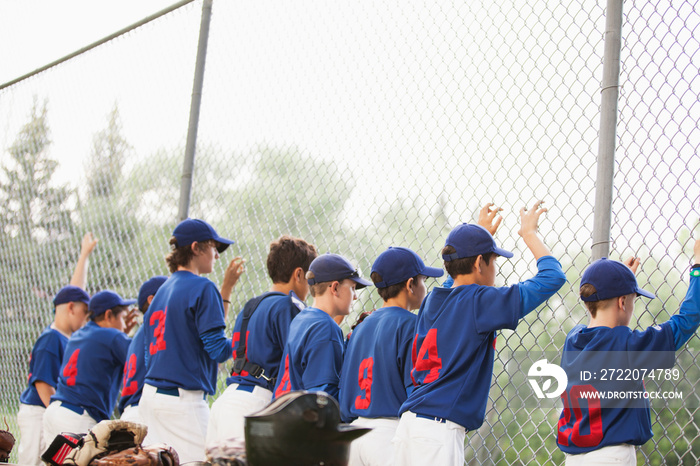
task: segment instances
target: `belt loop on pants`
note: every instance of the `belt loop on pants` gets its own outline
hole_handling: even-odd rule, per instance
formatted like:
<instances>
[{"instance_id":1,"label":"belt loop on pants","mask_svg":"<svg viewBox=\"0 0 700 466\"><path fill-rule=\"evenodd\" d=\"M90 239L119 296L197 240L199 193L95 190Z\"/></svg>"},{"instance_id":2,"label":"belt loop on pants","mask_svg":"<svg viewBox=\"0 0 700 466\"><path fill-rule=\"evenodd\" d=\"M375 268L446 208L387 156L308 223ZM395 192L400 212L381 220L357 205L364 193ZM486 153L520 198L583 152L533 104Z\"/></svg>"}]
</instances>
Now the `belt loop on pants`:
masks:
<instances>
[{"instance_id":1,"label":"belt loop on pants","mask_svg":"<svg viewBox=\"0 0 700 466\"><path fill-rule=\"evenodd\" d=\"M60 403L62 408L63 407L81 416L84 412L84 408L82 407L61 401Z\"/></svg>"},{"instance_id":2,"label":"belt loop on pants","mask_svg":"<svg viewBox=\"0 0 700 466\"><path fill-rule=\"evenodd\" d=\"M416 413L415 416L418 418L426 419L441 423L446 423L446 419L433 416L430 416Z\"/></svg>"},{"instance_id":3,"label":"belt loop on pants","mask_svg":"<svg viewBox=\"0 0 700 466\"><path fill-rule=\"evenodd\" d=\"M176 388L165 388L157 387L156 389L156 393L170 396L174 396L179 397L179 390Z\"/></svg>"},{"instance_id":4,"label":"belt loop on pants","mask_svg":"<svg viewBox=\"0 0 700 466\"><path fill-rule=\"evenodd\" d=\"M236 390L246 391L247 392L252 393L254 390L256 386L254 385L248 385L238 384L238 387L237 385Z\"/></svg>"},{"instance_id":5,"label":"belt loop on pants","mask_svg":"<svg viewBox=\"0 0 700 466\"><path fill-rule=\"evenodd\" d=\"M158 394L167 395L169 396L180 397L180 392L178 388L168 388L156 387L156 388L155 392ZM205 401L207 396L206 392L202 394Z\"/></svg>"}]
</instances>

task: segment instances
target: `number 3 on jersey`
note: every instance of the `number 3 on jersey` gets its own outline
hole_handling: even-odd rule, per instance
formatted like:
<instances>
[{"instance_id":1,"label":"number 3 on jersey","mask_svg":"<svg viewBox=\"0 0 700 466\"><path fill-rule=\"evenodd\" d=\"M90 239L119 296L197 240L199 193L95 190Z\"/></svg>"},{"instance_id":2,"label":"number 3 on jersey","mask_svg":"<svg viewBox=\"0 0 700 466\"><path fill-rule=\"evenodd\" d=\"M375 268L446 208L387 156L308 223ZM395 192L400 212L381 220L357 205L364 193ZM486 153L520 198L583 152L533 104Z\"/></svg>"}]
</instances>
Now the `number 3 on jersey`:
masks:
<instances>
[{"instance_id":1,"label":"number 3 on jersey","mask_svg":"<svg viewBox=\"0 0 700 466\"><path fill-rule=\"evenodd\" d=\"M438 356L437 341L437 329L432 327L428 332L422 342L418 353L416 356L416 348L420 337L417 333L414 339L412 352L413 368L411 371L411 378L415 386L420 382L426 384L435 381L439 376L439 372L442 367L442 359ZM421 376L417 372L424 372L428 370L428 374L424 376L423 380L420 380Z\"/></svg>"},{"instance_id":2,"label":"number 3 on jersey","mask_svg":"<svg viewBox=\"0 0 700 466\"><path fill-rule=\"evenodd\" d=\"M154 326L153 332L153 336L156 340L155 343L151 343L149 349L150 354L153 355L159 351L166 349L166 342L164 337L165 325L167 314L167 306L164 310L160 310L156 311L150 316L149 325Z\"/></svg>"}]
</instances>

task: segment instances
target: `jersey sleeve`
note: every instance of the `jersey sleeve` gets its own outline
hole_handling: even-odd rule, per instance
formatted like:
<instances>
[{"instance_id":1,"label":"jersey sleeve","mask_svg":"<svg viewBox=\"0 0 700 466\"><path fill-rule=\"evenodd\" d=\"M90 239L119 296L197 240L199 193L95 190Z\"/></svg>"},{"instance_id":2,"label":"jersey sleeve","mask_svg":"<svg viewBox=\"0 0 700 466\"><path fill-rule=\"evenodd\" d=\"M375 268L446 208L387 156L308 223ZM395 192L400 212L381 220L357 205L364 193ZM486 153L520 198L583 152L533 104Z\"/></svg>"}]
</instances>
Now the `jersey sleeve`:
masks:
<instances>
[{"instance_id":1,"label":"jersey sleeve","mask_svg":"<svg viewBox=\"0 0 700 466\"><path fill-rule=\"evenodd\" d=\"M553 295L563 286L566 281L566 277L559 262L553 256L544 256L537 260L538 273L534 277L518 284L520 295L520 318L524 317L538 307Z\"/></svg>"},{"instance_id":2,"label":"jersey sleeve","mask_svg":"<svg viewBox=\"0 0 700 466\"><path fill-rule=\"evenodd\" d=\"M195 310L195 323L198 333L201 335L211 330L219 328L224 329L226 325L224 319L224 315L223 302L221 296L214 283L207 279L207 283L204 285L200 296L196 297L198 301Z\"/></svg>"},{"instance_id":3,"label":"jersey sleeve","mask_svg":"<svg viewBox=\"0 0 700 466\"><path fill-rule=\"evenodd\" d=\"M55 389L57 387L61 363L60 346L60 341L56 338L52 338L49 334L47 336L38 340L32 353L33 365L33 369L28 382L31 385L38 381L44 382Z\"/></svg>"},{"instance_id":4,"label":"jersey sleeve","mask_svg":"<svg viewBox=\"0 0 700 466\"><path fill-rule=\"evenodd\" d=\"M494 287L482 286L476 291L473 297L475 327L478 334L487 334L502 329L515 329L520 318L520 296L517 284L515 286L499 288Z\"/></svg>"},{"instance_id":5,"label":"jersey sleeve","mask_svg":"<svg viewBox=\"0 0 700 466\"><path fill-rule=\"evenodd\" d=\"M399 369L399 373L403 375L403 385L406 389L406 393L409 395L413 388L413 382L411 377L412 363L412 347L414 336L414 329L411 327L406 327L400 336L399 341L399 348L397 348L397 364Z\"/></svg>"},{"instance_id":6,"label":"jersey sleeve","mask_svg":"<svg viewBox=\"0 0 700 466\"><path fill-rule=\"evenodd\" d=\"M120 331L114 336L111 347L113 356L115 361L119 362L122 366L125 364L131 339L127 335Z\"/></svg>"},{"instance_id":7,"label":"jersey sleeve","mask_svg":"<svg viewBox=\"0 0 700 466\"><path fill-rule=\"evenodd\" d=\"M222 363L231 358L233 351L232 339L227 339L225 336L224 330L215 328L199 334L203 343L205 351L207 352L211 359L219 363Z\"/></svg>"},{"instance_id":8,"label":"jersey sleeve","mask_svg":"<svg viewBox=\"0 0 700 466\"><path fill-rule=\"evenodd\" d=\"M629 359L629 364L631 368L646 369L654 369L671 368L675 363L675 344L671 327L668 322L661 325L650 327L643 331L633 331L627 341L627 349L626 353Z\"/></svg>"},{"instance_id":9,"label":"jersey sleeve","mask_svg":"<svg viewBox=\"0 0 700 466\"><path fill-rule=\"evenodd\" d=\"M700 277L695 277L691 276L688 290L679 310L678 314L672 316L667 323L673 334L675 349L678 350L690 339L700 325Z\"/></svg>"}]
</instances>

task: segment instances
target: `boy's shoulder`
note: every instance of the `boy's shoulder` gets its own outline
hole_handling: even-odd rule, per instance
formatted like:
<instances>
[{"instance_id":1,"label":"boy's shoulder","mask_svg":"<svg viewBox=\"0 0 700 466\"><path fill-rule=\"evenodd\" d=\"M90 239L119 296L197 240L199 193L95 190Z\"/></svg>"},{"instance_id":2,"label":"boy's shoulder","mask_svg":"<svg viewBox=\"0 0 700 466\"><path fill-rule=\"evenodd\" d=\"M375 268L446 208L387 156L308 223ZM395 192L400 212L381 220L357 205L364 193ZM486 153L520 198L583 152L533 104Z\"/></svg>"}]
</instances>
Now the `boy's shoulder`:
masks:
<instances>
[{"instance_id":1,"label":"boy's shoulder","mask_svg":"<svg viewBox=\"0 0 700 466\"><path fill-rule=\"evenodd\" d=\"M367 326L388 327L392 329L396 329L407 325L414 326L417 319L417 315L403 308L397 307L387 307L374 310L357 328L359 329L364 324L370 324Z\"/></svg>"},{"instance_id":2,"label":"boy's shoulder","mask_svg":"<svg viewBox=\"0 0 700 466\"><path fill-rule=\"evenodd\" d=\"M40 350L45 350L57 353L66 346L69 339L68 337L57 330L47 326L38 337L33 347L35 351Z\"/></svg>"},{"instance_id":3,"label":"boy's shoulder","mask_svg":"<svg viewBox=\"0 0 700 466\"><path fill-rule=\"evenodd\" d=\"M291 296L280 292L272 292L261 301L256 312L259 310L265 312L277 313L289 310L300 310L294 303Z\"/></svg>"},{"instance_id":4,"label":"boy's shoulder","mask_svg":"<svg viewBox=\"0 0 700 466\"><path fill-rule=\"evenodd\" d=\"M465 307L476 305L478 299L478 304L487 304L501 305L513 292L517 292L517 285L502 287L489 286L473 284L462 285L452 288L448 288L436 287L429 293L424 302L424 307L428 308L449 307L459 307L463 309Z\"/></svg>"},{"instance_id":5,"label":"boy's shoulder","mask_svg":"<svg viewBox=\"0 0 700 466\"><path fill-rule=\"evenodd\" d=\"M210 285L216 287L216 284L208 278L204 276L198 275L188 271L176 271L171 276L162 286L162 288L171 288L176 292L183 289L183 282L187 282L187 287L191 289L193 287L202 288Z\"/></svg>"},{"instance_id":6,"label":"boy's shoulder","mask_svg":"<svg viewBox=\"0 0 700 466\"><path fill-rule=\"evenodd\" d=\"M302 334L312 333L326 336L332 340L334 335L339 334L342 336L342 331L338 325L329 314L320 309L312 307L307 307L296 316L292 321L289 340L293 340L293 333Z\"/></svg>"},{"instance_id":7,"label":"boy's shoulder","mask_svg":"<svg viewBox=\"0 0 700 466\"><path fill-rule=\"evenodd\" d=\"M69 337L65 335L58 330L50 326L46 326L41 333L37 339L36 343L42 342L57 341L67 341Z\"/></svg>"},{"instance_id":8,"label":"boy's shoulder","mask_svg":"<svg viewBox=\"0 0 700 466\"><path fill-rule=\"evenodd\" d=\"M627 349L627 343L630 338L634 336L635 332L627 326L623 326L607 327L603 326L595 327L588 327L582 324L578 324L568 332L564 347L564 351L602 351L623 350Z\"/></svg>"},{"instance_id":9,"label":"boy's shoulder","mask_svg":"<svg viewBox=\"0 0 700 466\"><path fill-rule=\"evenodd\" d=\"M91 321L74 333L75 338L88 342L96 342L102 344L107 345L116 338L122 339L122 336L128 339L125 333L115 328L107 327L103 327L92 321ZM73 341L72 337L69 341Z\"/></svg>"}]
</instances>

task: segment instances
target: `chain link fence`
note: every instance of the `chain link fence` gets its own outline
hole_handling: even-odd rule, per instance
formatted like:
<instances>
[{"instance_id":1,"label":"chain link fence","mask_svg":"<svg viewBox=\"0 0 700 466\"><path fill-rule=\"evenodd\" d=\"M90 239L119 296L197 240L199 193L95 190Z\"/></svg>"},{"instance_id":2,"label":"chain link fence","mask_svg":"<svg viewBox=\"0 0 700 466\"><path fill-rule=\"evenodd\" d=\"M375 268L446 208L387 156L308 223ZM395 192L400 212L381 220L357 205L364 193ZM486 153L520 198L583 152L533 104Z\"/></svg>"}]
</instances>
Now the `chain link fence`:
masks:
<instances>
[{"instance_id":1,"label":"chain link fence","mask_svg":"<svg viewBox=\"0 0 700 466\"><path fill-rule=\"evenodd\" d=\"M534 261L518 236L519 209L543 198L549 209L539 231L564 267L570 283L514 331L499 334L493 384L484 426L468 435L467 464L562 464L564 459L554 440L560 407L535 403L530 387L515 380L544 352L560 353L566 332L588 318L577 298L578 278L590 259L595 190L605 9L597 2L403 2L388 0L359 4L304 1L296 2L213 2L189 216L204 218L237 243L225 253L210 278L220 284L226 264L237 254L247 259L247 270L234 291L233 310L269 287L264 264L269 242L284 233L309 239L322 252L337 252L354 260L366 276L376 255L391 245L412 247L431 265L440 266L439 253L447 232L458 222L474 220L479 207L490 201L503 208L504 221L496 237L516 257L499 261L497 284L511 284L534 273ZM0 223L0 354L3 366L0 412L15 433L19 394L24 389L29 351L41 330L53 320L51 297L71 277L83 233L91 230L100 241L90 260L88 292L109 288L134 297L142 281L155 274L166 274L167 241L176 220L202 1L194 1L49 70L0 90L0 200L4 205ZM660 299L636 304L637 327L667 320L684 296L697 221L700 132L700 76L698 65L700 11L690 2L657 1L624 5L622 63L612 217L611 258L642 256L640 286L654 291ZM685 394L681 405L653 404L654 438L640 449L640 464L697 464L700 456L697 336L679 353L678 366L684 376L675 386ZM375 291L363 291L343 326L346 332L359 313L382 304Z\"/></svg>"}]
</instances>

